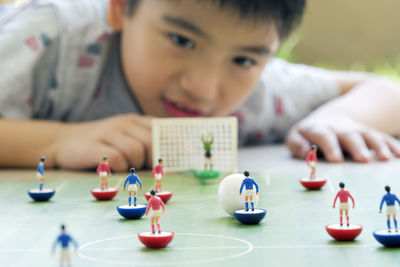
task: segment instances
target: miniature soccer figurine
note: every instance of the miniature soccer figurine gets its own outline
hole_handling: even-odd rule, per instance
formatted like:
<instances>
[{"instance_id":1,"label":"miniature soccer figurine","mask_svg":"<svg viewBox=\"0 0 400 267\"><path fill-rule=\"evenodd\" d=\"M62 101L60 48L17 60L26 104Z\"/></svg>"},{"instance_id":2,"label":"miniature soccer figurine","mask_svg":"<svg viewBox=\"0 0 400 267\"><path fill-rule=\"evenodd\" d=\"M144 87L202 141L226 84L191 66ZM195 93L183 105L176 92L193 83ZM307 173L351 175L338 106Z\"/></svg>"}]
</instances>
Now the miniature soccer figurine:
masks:
<instances>
[{"instance_id":1,"label":"miniature soccer figurine","mask_svg":"<svg viewBox=\"0 0 400 267\"><path fill-rule=\"evenodd\" d=\"M312 145L312 149L308 153L306 157L306 161L307 165L311 168L311 172L308 178L300 178L300 182L306 189L311 190L317 190L319 189L326 183L327 179L322 177L316 177L316 166L318 162L317 155L317 147L316 145Z\"/></svg>"},{"instance_id":2,"label":"miniature soccer figurine","mask_svg":"<svg viewBox=\"0 0 400 267\"><path fill-rule=\"evenodd\" d=\"M69 244L72 243L75 247L75 249L79 248L77 243L70 235L65 232L65 225L61 225L61 233L57 238L54 243L52 249L53 254L58 243L60 243L62 249L60 255L60 266L63 266L65 263L67 266L71 266L71 262L69 250Z\"/></svg>"},{"instance_id":3,"label":"miniature soccer figurine","mask_svg":"<svg viewBox=\"0 0 400 267\"><path fill-rule=\"evenodd\" d=\"M108 157L107 156L103 156L103 160L102 161L98 166L96 171L98 176L102 179L101 188L103 190L108 189L108 175L111 175L111 172L108 161Z\"/></svg>"},{"instance_id":4,"label":"miniature soccer figurine","mask_svg":"<svg viewBox=\"0 0 400 267\"><path fill-rule=\"evenodd\" d=\"M128 188L129 194L129 206L131 206L132 195L132 191L134 195L134 206L136 206L137 196L137 189L136 182L138 183L140 187L140 192L142 189L142 184L139 178L135 173L135 168L131 168L130 171L130 175L128 175L125 181L123 190L126 191L126 186L128 182L129 184Z\"/></svg>"},{"instance_id":5,"label":"miniature soccer figurine","mask_svg":"<svg viewBox=\"0 0 400 267\"><path fill-rule=\"evenodd\" d=\"M101 178L101 184L100 188L95 188L91 190L92 195L98 200L111 200L116 196L118 192L118 188L112 187L108 187L108 176L112 174L111 173L110 167L108 162L108 158L107 156L103 156L102 162L98 165L96 172L99 178Z\"/></svg>"},{"instance_id":6,"label":"miniature soccer figurine","mask_svg":"<svg viewBox=\"0 0 400 267\"><path fill-rule=\"evenodd\" d=\"M312 147L311 151L309 151L306 157L306 161L308 166L311 168L310 179L315 179L316 171L316 166L318 162L317 155L317 147L316 145L312 145Z\"/></svg>"},{"instance_id":7,"label":"miniature soccer figurine","mask_svg":"<svg viewBox=\"0 0 400 267\"><path fill-rule=\"evenodd\" d=\"M352 208L354 209L355 207L355 203L353 198L347 190L344 190L345 184L342 182L340 182L339 185L340 189L337 194L334 200L333 207L334 208L335 208L335 204L338 197L340 201L339 211L340 215L340 226L343 226L343 210L345 213L347 222L347 226L349 226L349 214L348 216L349 209L348 198L350 198L351 199L353 204Z\"/></svg>"},{"instance_id":8,"label":"miniature soccer figurine","mask_svg":"<svg viewBox=\"0 0 400 267\"><path fill-rule=\"evenodd\" d=\"M44 182L45 181L44 176L44 164L45 158L46 157L42 156L39 163L38 162L36 177L40 180L39 189L41 191L43 190Z\"/></svg>"},{"instance_id":9,"label":"miniature soccer figurine","mask_svg":"<svg viewBox=\"0 0 400 267\"><path fill-rule=\"evenodd\" d=\"M126 186L128 182L129 184L128 188L129 194L129 205L120 205L116 207L119 214L123 217L127 219L140 219L145 213L146 209L146 205L141 204L137 204L137 188L136 181L139 185L141 191L142 189L142 184L139 178L135 173L134 175L135 169L131 167L130 172L130 176L129 174L125 181L123 190L126 191ZM134 195L134 205L132 205L132 191Z\"/></svg>"},{"instance_id":10,"label":"miniature soccer figurine","mask_svg":"<svg viewBox=\"0 0 400 267\"><path fill-rule=\"evenodd\" d=\"M158 165L156 165L153 169L152 174L153 178L156 182L156 184L155 188L156 192L161 192L162 180L164 176L163 166L163 160L164 159L160 158L158 160Z\"/></svg>"},{"instance_id":11,"label":"miniature soccer figurine","mask_svg":"<svg viewBox=\"0 0 400 267\"><path fill-rule=\"evenodd\" d=\"M40 181L39 188L36 188L28 190L28 195L35 201L39 201L41 202L50 200L50 199L55 193L55 189L44 188L44 180L45 182L44 175L44 168L45 170L44 164L45 158L46 157L42 156L39 163L37 168L36 177L40 179Z\"/></svg>"},{"instance_id":12,"label":"miniature soccer figurine","mask_svg":"<svg viewBox=\"0 0 400 267\"><path fill-rule=\"evenodd\" d=\"M254 212L254 207L253 196L254 198L253 184L256 188L256 193L258 196L259 191L257 183L250 177L249 178L249 173L250 172L246 171L244 173L245 178L242 182L240 189L240 194L241 196L242 192L244 186L246 190L245 195L245 207L246 211L249 211L249 202L250 200L252 212L253 210Z\"/></svg>"},{"instance_id":13,"label":"miniature soccer figurine","mask_svg":"<svg viewBox=\"0 0 400 267\"><path fill-rule=\"evenodd\" d=\"M391 230L390 217L392 215L396 233L398 230L396 217L397 213L395 206L395 202L397 201L400 206L400 202L396 195L390 193L391 189L390 186L385 186L385 191L388 193L383 196L383 197L380 204L380 208L379 213L382 213L382 208L385 201L387 208L386 212L387 216L387 223L388 231L390 234Z\"/></svg>"},{"instance_id":14,"label":"miniature soccer figurine","mask_svg":"<svg viewBox=\"0 0 400 267\"><path fill-rule=\"evenodd\" d=\"M244 186L246 190L245 193L245 209L238 209L233 211L232 213L239 222L243 224L258 224L266 216L267 210L259 208L255 209L253 199L254 201L255 195L259 195L259 189L257 183L248 175L250 175L248 171L245 171L244 174L245 178L240 182L240 189L237 187L239 190L239 196L241 196ZM249 201L251 204L251 211L249 211ZM240 198L240 202L242 202L244 198ZM222 193L219 188L219 194L223 194ZM256 190L256 193L254 193L254 186ZM243 175L240 176L243 177Z\"/></svg>"},{"instance_id":15,"label":"miniature soccer figurine","mask_svg":"<svg viewBox=\"0 0 400 267\"><path fill-rule=\"evenodd\" d=\"M335 198L333 204L333 208L335 208L335 204L338 197L340 200L340 205L339 209L340 215L340 224L332 224L325 227L327 232L334 238L339 241L352 241L361 233L362 229L362 225L356 224L349 224L349 217L348 212L349 208L348 199L349 197L352 201L353 205L353 210L355 207L355 203L353 198L347 190L344 190L345 184L341 181L339 185L340 189ZM343 210L345 213L347 221L347 224L344 228L343 223Z\"/></svg>"},{"instance_id":16,"label":"miniature soccer figurine","mask_svg":"<svg viewBox=\"0 0 400 267\"><path fill-rule=\"evenodd\" d=\"M150 210L151 218L151 233L150 231L138 233L138 238L146 247L151 248L162 248L167 246L172 240L174 236L173 232L166 231L162 231L159 222L160 215L164 215L165 211L165 206L163 201L156 195L156 192L153 188L150 192L150 199L147 207L145 212L146 216L148 215ZM155 224L157 224L158 232L156 232L155 228Z\"/></svg>"},{"instance_id":17,"label":"miniature soccer figurine","mask_svg":"<svg viewBox=\"0 0 400 267\"><path fill-rule=\"evenodd\" d=\"M385 186L385 191L388 193L383 196L380 204L380 208L379 213L382 213L382 208L384 203L386 203L387 208L386 212L387 216L387 229L382 229L374 231L373 235L377 241L386 247L400 247L400 233L398 232L396 216L397 212L395 206L396 200L400 206L400 202L396 195L390 193L391 189L390 186ZM395 232L391 232L390 216L392 215L394 223L395 228Z\"/></svg>"},{"instance_id":18,"label":"miniature soccer figurine","mask_svg":"<svg viewBox=\"0 0 400 267\"><path fill-rule=\"evenodd\" d=\"M156 192L153 188L150 192L151 197L147 206L146 212L145 215L147 216L150 209L151 208L152 209L151 218L151 225L152 233L155 234L155 228L154 223L157 223L158 233L161 233L161 227L160 229L159 219L161 215L164 215L165 211L165 206L163 202L160 198L156 196Z\"/></svg>"},{"instance_id":19,"label":"miniature soccer figurine","mask_svg":"<svg viewBox=\"0 0 400 267\"><path fill-rule=\"evenodd\" d=\"M212 170L213 168L212 156L211 152L213 141L214 143L214 138L212 132L209 132L209 133L206 138L202 133L201 140L202 142L204 147L205 153L205 160L204 169L207 170L207 165L209 170Z\"/></svg>"}]
</instances>

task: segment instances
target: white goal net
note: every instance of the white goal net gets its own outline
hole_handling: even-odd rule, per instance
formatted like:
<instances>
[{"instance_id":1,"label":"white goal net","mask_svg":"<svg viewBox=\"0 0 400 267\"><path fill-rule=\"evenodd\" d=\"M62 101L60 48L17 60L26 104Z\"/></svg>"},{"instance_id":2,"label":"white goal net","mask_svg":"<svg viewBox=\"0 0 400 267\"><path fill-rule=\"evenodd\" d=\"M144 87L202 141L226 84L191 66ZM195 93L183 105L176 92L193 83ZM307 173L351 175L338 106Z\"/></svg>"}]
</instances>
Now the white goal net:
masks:
<instances>
[{"instance_id":1,"label":"white goal net","mask_svg":"<svg viewBox=\"0 0 400 267\"><path fill-rule=\"evenodd\" d=\"M238 136L237 121L236 117L222 117L218 118L176 118L152 119L152 140L153 166L157 165L159 157L163 159L163 166L165 171L172 172L195 170L203 170L205 161L205 148L202 141L202 134L206 140L212 135L213 139L211 149L213 169L225 172L232 172L236 171L238 140Z\"/></svg>"}]
</instances>

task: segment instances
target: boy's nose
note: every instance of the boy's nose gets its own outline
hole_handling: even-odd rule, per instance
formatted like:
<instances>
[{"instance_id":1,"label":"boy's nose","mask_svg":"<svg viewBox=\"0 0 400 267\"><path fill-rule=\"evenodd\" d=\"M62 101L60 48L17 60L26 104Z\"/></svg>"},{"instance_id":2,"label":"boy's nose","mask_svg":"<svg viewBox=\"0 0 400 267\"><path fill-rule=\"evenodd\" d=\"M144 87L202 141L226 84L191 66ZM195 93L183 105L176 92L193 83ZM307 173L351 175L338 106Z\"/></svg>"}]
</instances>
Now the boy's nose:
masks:
<instances>
[{"instance_id":1,"label":"boy's nose","mask_svg":"<svg viewBox=\"0 0 400 267\"><path fill-rule=\"evenodd\" d=\"M196 68L191 70L187 70L183 74L180 79L180 86L188 95L196 100L202 100L206 101L214 99L217 97L219 84L218 74L217 70L211 68L207 68L199 69L201 68Z\"/></svg>"}]
</instances>

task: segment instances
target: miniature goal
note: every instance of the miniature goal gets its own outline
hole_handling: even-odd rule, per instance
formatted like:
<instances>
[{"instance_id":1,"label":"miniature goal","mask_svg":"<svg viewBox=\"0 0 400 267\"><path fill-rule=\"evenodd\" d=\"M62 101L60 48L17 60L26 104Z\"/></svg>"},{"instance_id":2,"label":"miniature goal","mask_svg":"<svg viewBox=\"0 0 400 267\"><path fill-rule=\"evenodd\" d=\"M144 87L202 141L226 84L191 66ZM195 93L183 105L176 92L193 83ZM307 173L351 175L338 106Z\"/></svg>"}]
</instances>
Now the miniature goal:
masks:
<instances>
[{"instance_id":1,"label":"miniature goal","mask_svg":"<svg viewBox=\"0 0 400 267\"><path fill-rule=\"evenodd\" d=\"M205 150L201 139L201 135L208 136L211 132L214 140L211 149L213 165L213 169L225 172L232 172L236 171L238 140L238 128L237 117L223 117L219 118L178 118L152 119L152 138L153 166L157 165L159 157L163 159L163 166L165 171L174 172L196 170L204 170Z\"/></svg>"}]
</instances>

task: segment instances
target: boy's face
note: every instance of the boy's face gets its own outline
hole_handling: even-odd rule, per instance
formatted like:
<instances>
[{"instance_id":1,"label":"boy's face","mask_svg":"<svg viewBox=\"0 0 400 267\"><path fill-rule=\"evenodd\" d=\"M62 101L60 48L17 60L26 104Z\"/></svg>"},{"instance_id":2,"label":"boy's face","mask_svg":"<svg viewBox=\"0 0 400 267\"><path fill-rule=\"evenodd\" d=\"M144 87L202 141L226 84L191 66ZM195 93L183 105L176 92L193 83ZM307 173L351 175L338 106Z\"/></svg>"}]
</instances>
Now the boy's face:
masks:
<instances>
[{"instance_id":1,"label":"boy's face","mask_svg":"<svg viewBox=\"0 0 400 267\"><path fill-rule=\"evenodd\" d=\"M132 16L122 16L122 39L121 43L122 61L125 76L129 85L145 114L161 117L177 117L222 116L230 114L248 97L259 80L260 74L269 58L275 53L279 45L279 38L274 24L268 21L239 18L238 12L232 10L228 7L222 10L210 1L186 0L142 0Z\"/></svg>"}]
</instances>

